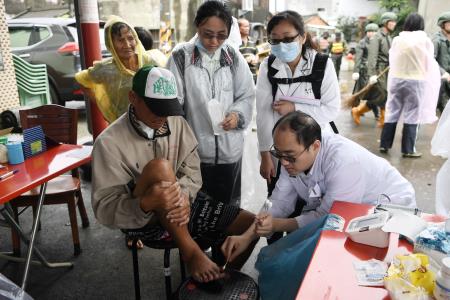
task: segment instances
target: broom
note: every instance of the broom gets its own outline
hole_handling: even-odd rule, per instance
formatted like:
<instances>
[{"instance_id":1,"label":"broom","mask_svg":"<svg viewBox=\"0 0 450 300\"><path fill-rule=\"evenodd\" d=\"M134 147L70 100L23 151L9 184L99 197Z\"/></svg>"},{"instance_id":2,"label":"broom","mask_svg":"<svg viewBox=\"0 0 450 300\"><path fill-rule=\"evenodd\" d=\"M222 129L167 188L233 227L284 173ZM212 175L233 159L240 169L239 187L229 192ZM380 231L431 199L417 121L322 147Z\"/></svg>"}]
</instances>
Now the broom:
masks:
<instances>
[{"instance_id":1,"label":"broom","mask_svg":"<svg viewBox=\"0 0 450 300\"><path fill-rule=\"evenodd\" d=\"M371 83L373 84L368 83L366 86L359 91L348 98L345 102L345 107L350 108L355 107L359 104L360 100L360 98L364 97L366 93L370 91L370 89L377 83ZM378 79L384 75L389 69L389 67L388 65L378 76L377 74L377 79Z\"/></svg>"}]
</instances>

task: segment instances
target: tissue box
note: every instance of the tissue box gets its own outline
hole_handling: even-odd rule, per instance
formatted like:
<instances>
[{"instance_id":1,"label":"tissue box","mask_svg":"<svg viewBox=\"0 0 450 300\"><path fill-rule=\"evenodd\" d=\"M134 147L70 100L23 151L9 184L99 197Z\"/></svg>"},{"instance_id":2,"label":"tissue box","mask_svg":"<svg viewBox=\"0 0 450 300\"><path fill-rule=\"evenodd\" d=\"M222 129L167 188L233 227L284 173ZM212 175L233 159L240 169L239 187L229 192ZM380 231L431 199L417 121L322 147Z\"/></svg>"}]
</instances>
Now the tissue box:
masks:
<instances>
[{"instance_id":1,"label":"tissue box","mask_svg":"<svg viewBox=\"0 0 450 300\"><path fill-rule=\"evenodd\" d=\"M46 141L44 133L41 126L37 126L23 130L23 138L24 140L22 145L25 159L29 158L35 155L43 152L47 150Z\"/></svg>"}]
</instances>

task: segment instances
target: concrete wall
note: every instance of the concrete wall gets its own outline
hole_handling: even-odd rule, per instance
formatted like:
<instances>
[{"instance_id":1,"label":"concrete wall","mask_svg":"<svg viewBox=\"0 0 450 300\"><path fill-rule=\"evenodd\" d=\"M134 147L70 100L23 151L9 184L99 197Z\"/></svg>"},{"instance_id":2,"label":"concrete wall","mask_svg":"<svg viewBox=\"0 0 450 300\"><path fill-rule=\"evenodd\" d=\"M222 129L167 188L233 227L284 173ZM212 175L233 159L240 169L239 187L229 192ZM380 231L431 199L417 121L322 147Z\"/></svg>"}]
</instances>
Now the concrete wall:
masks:
<instances>
[{"instance_id":1,"label":"concrete wall","mask_svg":"<svg viewBox=\"0 0 450 300\"><path fill-rule=\"evenodd\" d=\"M341 16L355 17L366 16L373 14L379 11L379 6L378 1L368 0L317 0L313 1L307 0L287 0L287 5L288 9L296 11L303 15L309 15L317 13L320 16L331 25L336 25L337 18Z\"/></svg>"},{"instance_id":2,"label":"concrete wall","mask_svg":"<svg viewBox=\"0 0 450 300\"><path fill-rule=\"evenodd\" d=\"M450 1L446 0L447 1L439 0L420 0L418 9L418 13L424 17L425 21L425 30L430 36L441 29L437 25L437 20L440 14L446 11L450 11Z\"/></svg>"},{"instance_id":3,"label":"concrete wall","mask_svg":"<svg viewBox=\"0 0 450 300\"><path fill-rule=\"evenodd\" d=\"M112 14L119 15L134 26L141 26L148 29L156 29L160 27L160 0L130 0L126 1L108 0L98 0L99 8L99 14L101 19L105 20Z\"/></svg>"},{"instance_id":4,"label":"concrete wall","mask_svg":"<svg viewBox=\"0 0 450 300\"><path fill-rule=\"evenodd\" d=\"M14 69L11 56L10 49L10 44L8 28L7 29L5 14L5 7L4 0L0 0L0 50L3 63L3 68L0 67L0 112L7 109L19 106L19 100Z\"/></svg>"}]
</instances>

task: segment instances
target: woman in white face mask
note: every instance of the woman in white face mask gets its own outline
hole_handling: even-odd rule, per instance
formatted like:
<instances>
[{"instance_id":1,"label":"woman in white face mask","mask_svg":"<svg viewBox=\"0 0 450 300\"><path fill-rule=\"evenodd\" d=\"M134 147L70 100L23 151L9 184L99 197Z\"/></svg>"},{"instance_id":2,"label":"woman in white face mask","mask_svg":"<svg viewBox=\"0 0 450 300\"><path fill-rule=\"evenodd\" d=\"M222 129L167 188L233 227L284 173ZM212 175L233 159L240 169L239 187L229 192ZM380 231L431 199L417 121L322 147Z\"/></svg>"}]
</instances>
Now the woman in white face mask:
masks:
<instances>
[{"instance_id":1,"label":"woman in white face mask","mask_svg":"<svg viewBox=\"0 0 450 300\"><path fill-rule=\"evenodd\" d=\"M273 126L280 117L290 112L297 110L308 114L316 120L324 131L330 130L329 122L336 118L340 108L340 94L338 82L333 64L327 55L317 53L317 47L312 41L310 36L305 30L302 18L299 14L293 11L284 11L274 16L268 23L267 29L272 55L265 59L260 66L256 89L257 129L261 160L260 175L267 180L270 195L277 177L277 163L271 156L269 150L273 144L272 135Z\"/></svg>"}]
</instances>

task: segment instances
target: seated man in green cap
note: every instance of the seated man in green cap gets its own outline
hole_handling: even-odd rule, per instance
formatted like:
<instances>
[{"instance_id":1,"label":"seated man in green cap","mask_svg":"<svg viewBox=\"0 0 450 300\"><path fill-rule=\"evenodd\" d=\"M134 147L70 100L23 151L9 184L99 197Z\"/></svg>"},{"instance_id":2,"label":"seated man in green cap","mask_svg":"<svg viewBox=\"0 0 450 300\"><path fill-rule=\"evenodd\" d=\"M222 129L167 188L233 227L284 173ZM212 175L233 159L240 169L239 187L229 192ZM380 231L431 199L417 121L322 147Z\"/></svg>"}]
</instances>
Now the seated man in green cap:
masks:
<instances>
[{"instance_id":1,"label":"seated man in green cap","mask_svg":"<svg viewBox=\"0 0 450 300\"><path fill-rule=\"evenodd\" d=\"M109 126L95 141L93 153L93 171L92 204L95 215L99 222L109 227L126 229L131 236L139 238L144 242L173 238L178 247L194 279L201 282L206 282L222 277L221 269L206 256L194 240L202 239L210 245L219 246L228 235L241 233L252 224L255 216L234 206L227 206L210 198L203 194L197 194L202 184L199 157L197 153L197 141L191 129L183 117L183 110L177 99L177 90L174 75L168 70L151 66L144 66L135 74L129 97L130 104L127 112ZM234 267L240 268L250 253L247 253Z\"/></svg>"}]
</instances>

